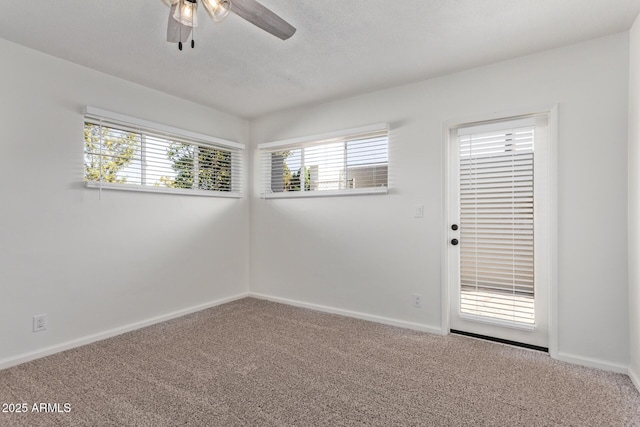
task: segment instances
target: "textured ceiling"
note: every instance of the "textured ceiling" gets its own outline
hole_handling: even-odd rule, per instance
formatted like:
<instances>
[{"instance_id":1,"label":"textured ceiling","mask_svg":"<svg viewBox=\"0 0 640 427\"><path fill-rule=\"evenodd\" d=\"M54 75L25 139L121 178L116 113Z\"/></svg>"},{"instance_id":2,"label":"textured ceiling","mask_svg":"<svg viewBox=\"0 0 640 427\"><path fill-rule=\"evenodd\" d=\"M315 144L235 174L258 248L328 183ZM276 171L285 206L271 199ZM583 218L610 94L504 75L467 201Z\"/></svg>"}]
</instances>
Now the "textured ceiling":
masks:
<instances>
[{"instance_id":1,"label":"textured ceiling","mask_svg":"<svg viewBox=\"0 0 640 427\"><path fill-rule=\"evenodd\" d=\"M161 0L86 0L30 1L0 0L0 37L85 66L240 116L251 118L281 109L345 96L423 79L626 30L630 27L640 11L640 0L326 0L320 1L262 0L263 4L299 29L291 39L282 42L231 13L223 23L214 23L201 9L200 24L195 33L196 48L178 51L177 46L165 41L169 7Z\"/></svg>"}]
</instances>

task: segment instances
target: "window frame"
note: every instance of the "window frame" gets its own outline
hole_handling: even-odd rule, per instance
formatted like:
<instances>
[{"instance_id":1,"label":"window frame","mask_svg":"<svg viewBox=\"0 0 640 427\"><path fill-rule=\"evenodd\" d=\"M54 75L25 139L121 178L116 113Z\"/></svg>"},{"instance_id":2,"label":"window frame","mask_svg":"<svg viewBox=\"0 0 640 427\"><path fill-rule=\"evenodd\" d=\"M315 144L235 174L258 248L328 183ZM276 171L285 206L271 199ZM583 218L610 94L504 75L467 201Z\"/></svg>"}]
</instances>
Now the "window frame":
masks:
<instances>
[{"instance_id":1,"label":"window frame","mask_svg":"<svg viewBox=\"0 0 640 427\"><path fill-rule=\"evenodd\" d=\"M388 157L389 143L389 123L377 123L371 125L307 136L258 144L257 148L261 158L261 176L263 181L261 187L260 198L267 199L307 198L322 197L336 197L364 195L389 194L389 161ZM330 190L304 190L302 185L300 191L280 191L274 192L271 188L271 180L267 176L271 177L271 161L265 158L278 151L304 149L312 147L317 147L327 144L343 142L347 145L350 140L357 141L359 136L383 131L386 135L387 163L378 163L378 165L385 164L387 168L387 176L386 185L377 187L349 188Z\"/></svg>"},{"instance_id":2,"label":"window frame","mask_svg":"<svg viewBox=\"0 0 640 427\"><path fill-rule=\"evenodd\" d=\"M195 148L210 148L216 150L228 151L231 155L230 170L232 183L230 191L209 190L186 188L176 188L155 186L144 184L120 183L106 182L102 180L85 180L85 187L93 189L100 189L156 193L228 198L244 198L243 172L245 144L243 144L203 134L113 112L94 107L88 106L84 109L83 120L83 127L89 124L101 125L104 120L104 126L123 131L129 131L140 135L141 147L141 177L143 181L146 174L144 146L147 138L145 132L155 138L159 135L163 135L167 140L193 146ZM117 129L120 125L125 129ZM193 173L197 175L197 170Z\"/></svg>"}]
</instances>

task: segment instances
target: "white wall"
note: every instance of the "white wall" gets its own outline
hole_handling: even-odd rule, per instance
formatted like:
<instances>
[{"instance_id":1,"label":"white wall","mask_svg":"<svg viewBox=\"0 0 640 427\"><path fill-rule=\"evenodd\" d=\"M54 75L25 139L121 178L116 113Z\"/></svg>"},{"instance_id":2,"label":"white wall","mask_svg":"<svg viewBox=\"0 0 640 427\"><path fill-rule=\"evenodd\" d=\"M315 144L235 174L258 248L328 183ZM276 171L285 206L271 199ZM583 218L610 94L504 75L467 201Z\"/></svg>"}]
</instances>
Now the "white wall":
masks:
<instances>
[{"instance_id":1,"label":"white wall","mask_svg":"<svg viewBox=\"0 0 640 427\"><path fill-rule=\"evenodd\" d=\"M630 329L630 375L640 390L640 18L638 18L630 31L629 116L629 221L629 297Z\"/></svg>"},{"instance_id":2,"label":"white wall","mask_svg":"<svg viewBox=\"0 0 640 427\"><path fill-rule=\"evenodd\" d=\"M443 123L448 120L538 106L558 104L559 131L558 156L558 335L560 356L569 360L600 363L623 369L629 361L627 282L627 156L628 34L619 34L584 43L520 58L448 76L350 98L268 115L251 123L251 139L254 144L382 122L390 122L390 182L392 189L389 195L330 198L259 200L259 174L253 177L255 191L251 203L251 291L260 294L389 318L437 329L441 329L441 243L445 236L441 226L443 171ZM411 308L412 293L423 294L423 309ZM424 219L413 218L415 206L425 204ZM253 167L259 165L254 152Z\"/></svg>"},{"instance_id":3,"label":"white wall","mask_svg":"<svg viewBox=\"0 0 640 427\"><path fill-rule=\"evenodd\" d=\"M0 40L0 79L2 86L0 101L0 365L10 364L16 357L159 316L248 292L248 199L230 199L113 191L104 191L100 201L98 191L83 187L83 106L90 105L243 143L247 143L248 123L233 116L203 107ZM46 332L32 333L32 315L48 314L49 328Z\"/></svg>"}]
</instances>

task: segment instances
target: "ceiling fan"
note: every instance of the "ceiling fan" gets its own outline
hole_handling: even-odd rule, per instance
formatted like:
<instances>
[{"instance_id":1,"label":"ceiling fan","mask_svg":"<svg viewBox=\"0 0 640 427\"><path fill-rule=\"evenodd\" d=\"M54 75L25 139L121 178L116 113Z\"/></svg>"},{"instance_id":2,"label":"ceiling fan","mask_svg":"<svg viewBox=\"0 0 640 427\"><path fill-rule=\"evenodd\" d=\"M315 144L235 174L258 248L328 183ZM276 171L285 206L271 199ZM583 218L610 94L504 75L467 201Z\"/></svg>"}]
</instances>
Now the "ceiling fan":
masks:
<instances>
[{"instance_id":1,"label":"ceiling fan","mask_svg":"<svg viewBox=\"0 0 640 427\"><path fill-rule=\"evenodd\" d=\"M178 43L178 48L182 51L183 43L187 41L192 32L193 28L198 26L198 19L197 10L200 2L214 21L222 21L231 11L251 23L271 34L283 40L290 38L297 31L294 27L270 10L255 0L170 0L170 9L167 32L167 42ZM191 47L195 47L195 41L191 38Z\"/></svg>"}]
</instances>

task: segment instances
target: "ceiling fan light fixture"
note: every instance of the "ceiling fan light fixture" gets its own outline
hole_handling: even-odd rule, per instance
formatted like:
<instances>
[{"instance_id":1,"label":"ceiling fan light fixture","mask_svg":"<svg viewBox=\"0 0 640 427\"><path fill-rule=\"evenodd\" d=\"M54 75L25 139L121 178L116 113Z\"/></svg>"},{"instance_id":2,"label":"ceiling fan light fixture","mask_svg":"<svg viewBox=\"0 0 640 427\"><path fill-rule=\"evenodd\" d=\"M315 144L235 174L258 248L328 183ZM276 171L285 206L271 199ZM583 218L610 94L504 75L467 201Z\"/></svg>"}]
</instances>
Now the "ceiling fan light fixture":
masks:
<instances>
[{"instance_id":1,"label":"ceiling fan light fixture","mask_svg":"<svg viewBox=\"0 0 640 427\"><path fill-rule=\"evenodd\" d=\"M219 1L217 0L201 0L206 10L212 15L213 15L215 11L218 7L219 5Z\"/></svg>"},{"instance_id":2,"label":"ceiling fan light fixture","mask_svg":"<svg viewBox=\"0 0 640 427\"><path fill-rule=\"evenodd\" d=\"M179 0L173 16L174 19L183 25L191 27L198 27L197 10L197 2L194 0Z\"/></svg>"},{"instance_id":3,"label":"ceiling fan light fixture","mask_svg":"<svg viewBox=\"0 0 640 427\"><path fill-rule=\"evenodd\" d=\"M229 13L231 6L230 0L201 0L203 4L211 16L214 21L222 21Z\"/></svg>"}]
</instances>

